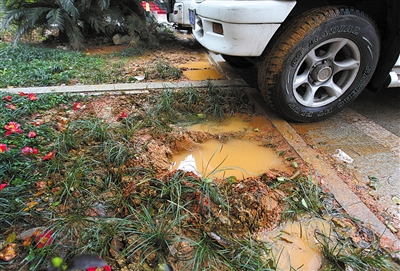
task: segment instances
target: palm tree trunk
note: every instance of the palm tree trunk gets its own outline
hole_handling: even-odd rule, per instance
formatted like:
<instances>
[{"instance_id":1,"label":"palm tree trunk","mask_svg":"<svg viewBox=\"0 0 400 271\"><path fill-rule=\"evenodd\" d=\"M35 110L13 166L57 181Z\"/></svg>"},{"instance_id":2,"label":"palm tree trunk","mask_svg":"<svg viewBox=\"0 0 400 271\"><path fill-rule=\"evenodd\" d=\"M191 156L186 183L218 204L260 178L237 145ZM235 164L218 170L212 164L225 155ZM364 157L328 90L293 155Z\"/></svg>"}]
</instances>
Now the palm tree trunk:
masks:
<instances>
[{"instance_id":1,"label":"palm tree trunk","mask_svg":"<svg viewBox=\"0 0 400 271\"><path fill-rule=\"evenodd\" d=\"M1 0L0 7L0 29L4 28L3 27L3 19L6 8L6 0Z\"/></svg>"},{"instance_id":2,"label":"palm tree trunk","mask_svg":"<svg viewBox=\"0 0 400 271\"><path fill-rule=\"evenodd\" d=\"M6 11L6 1L8 0L1 0L0 7L0 28L3 28L3 20L4 14Z\"/></svg>"}]
</instances>

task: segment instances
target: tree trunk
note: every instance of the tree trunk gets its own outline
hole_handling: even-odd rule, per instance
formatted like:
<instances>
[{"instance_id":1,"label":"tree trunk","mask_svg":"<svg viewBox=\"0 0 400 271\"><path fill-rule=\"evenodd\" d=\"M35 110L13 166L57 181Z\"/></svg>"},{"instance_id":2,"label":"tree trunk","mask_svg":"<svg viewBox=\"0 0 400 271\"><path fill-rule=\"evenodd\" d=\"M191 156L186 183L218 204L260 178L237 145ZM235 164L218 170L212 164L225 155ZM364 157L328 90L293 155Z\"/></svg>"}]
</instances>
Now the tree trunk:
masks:
<instances>
[{"instance_id":1,"label":"tree trunk","mask_svg":"<svg viewBox=\"0 0 400 271\"><path fill-rule=\"evenodd\" d=\"M0 29L4 28L3 27L3 19L5 14L6 6L6 1L8 0L1 0L0 7Z\"/></svg>"}]
</instances>

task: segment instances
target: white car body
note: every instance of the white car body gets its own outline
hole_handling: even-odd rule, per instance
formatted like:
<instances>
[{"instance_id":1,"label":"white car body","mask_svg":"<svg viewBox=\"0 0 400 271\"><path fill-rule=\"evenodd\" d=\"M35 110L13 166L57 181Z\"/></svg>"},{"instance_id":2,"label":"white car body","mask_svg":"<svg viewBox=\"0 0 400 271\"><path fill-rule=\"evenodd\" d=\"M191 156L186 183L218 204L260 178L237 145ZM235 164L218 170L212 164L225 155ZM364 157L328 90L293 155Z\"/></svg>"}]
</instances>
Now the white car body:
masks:
<instances>
[{"instance_id":1,"label":"white car body","mask_svg":"<svg viewBox=\"0 0 400 271\"><path fill-rule=\"evenodd\" d=\"M213 52L223 54L235 56L260 56L271 38L276 31L295 5L297 1L278 1L274 0L260 1L220 1L211 0L201 2L197 0L192 2L191 9L195 10L196 18L195 24L192 30L195 37L204 47ZM223 35L218 34L213 31L213 23L221 24L223 28Z\"/></svg>"},{"instance_id":2,"label":"white car body","mask_svg":"<svg viewBox=\"0 0 400 271\"><path fill-rule=\"evenodd\" d=\"M191 28L190 22L189 19L189 8L191 5L191 0L180 0L176 2L175 2L173 6L172 11L173 12L169 13L168 19L170 23L174 23L175 24L180 28Z\"/></svg>"},{"instance_id":3,"label":"white car body","mask_svg":"<svg viewBox=\"0 0 400 271\"><path fill-rule=\"evenodd\" d=\"M269 42L281 24L287 17L296 4L296 0L263 0L243 1L239 0L235 1L231 0L192 0L190 10L191 21L193 34L199 43L207 49L215 53L231 56L250 57L257 57L261 55ZM391 82L388 87L400 87L400 55L399 58L390 74ZM221 33L217 33L214 28L217 26L224 31Z\"/></svg>"}]
</instances>

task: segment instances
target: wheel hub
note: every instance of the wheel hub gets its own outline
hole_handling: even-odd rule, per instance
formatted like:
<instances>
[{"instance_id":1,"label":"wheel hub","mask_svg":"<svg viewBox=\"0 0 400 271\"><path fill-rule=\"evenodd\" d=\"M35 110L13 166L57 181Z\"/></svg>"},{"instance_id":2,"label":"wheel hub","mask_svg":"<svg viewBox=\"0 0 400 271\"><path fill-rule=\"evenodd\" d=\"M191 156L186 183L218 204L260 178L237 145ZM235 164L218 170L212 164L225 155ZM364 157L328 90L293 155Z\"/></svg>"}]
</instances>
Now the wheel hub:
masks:
<instances>
[{"instance_id":1,"label":"wheel hub","mask_svg":"<svg viewBox=\"0 0 400 271\"><path fill-rule=\"evenodd\" d=\"M313 70L312 69L311 76L314 82L324 82L328 80L332 75L332 68L326 63L325 63L317 65Z\"/></svg>"}]
</instances>

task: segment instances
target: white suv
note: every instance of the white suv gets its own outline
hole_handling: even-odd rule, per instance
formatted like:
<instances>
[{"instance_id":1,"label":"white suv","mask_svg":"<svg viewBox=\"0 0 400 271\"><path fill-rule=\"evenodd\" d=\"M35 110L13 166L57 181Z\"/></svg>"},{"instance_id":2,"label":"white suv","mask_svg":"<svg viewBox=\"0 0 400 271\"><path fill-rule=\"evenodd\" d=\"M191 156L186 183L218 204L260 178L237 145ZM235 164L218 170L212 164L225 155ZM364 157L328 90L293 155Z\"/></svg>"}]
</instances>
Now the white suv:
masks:
<instances>
[{"instance_id":1,"label":"white suv","mask_svg":"<svg viewBox=\"0 0 400 271\"><path fill-rule=\"evenodd\" d=\"M222 54L227 61L234 65L246 65L250 63L258 65L258 81L259 89L267 103L286 120L302 122L319 121L337 113L351 103L367 85L370 90L378 90L384 87L399 87L400 61L400 0L382 0L378 1L362 0L255 0L251 1L213 0L192 0L189 16L195 37L205 48L216 53Z\"/></svg>"},{"instance_id":2,"label":"white suv","mask_svg":"<svg viewBox=\"0 0 400 271\"><path fill-rule=\"evenodd\" d=\"M177 28L177 29L190 30L191 30L191 27L189 19L189 8L191 4L191 0L165 0L165 1L167 5L167 13L168 11L167 17L169 22L174 24Z\"/></svg>"}]
</instances>

